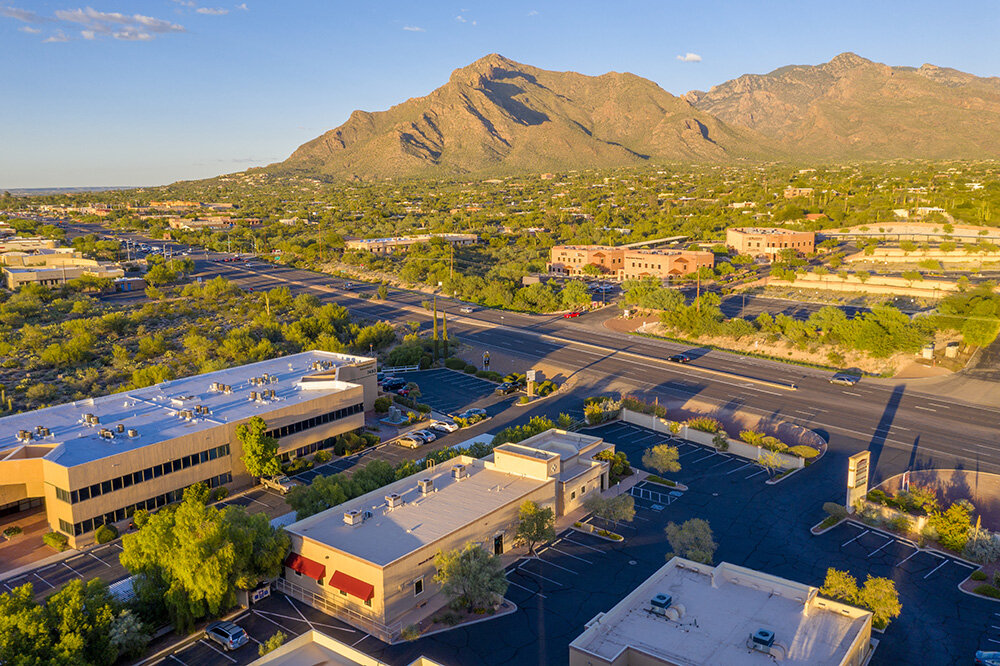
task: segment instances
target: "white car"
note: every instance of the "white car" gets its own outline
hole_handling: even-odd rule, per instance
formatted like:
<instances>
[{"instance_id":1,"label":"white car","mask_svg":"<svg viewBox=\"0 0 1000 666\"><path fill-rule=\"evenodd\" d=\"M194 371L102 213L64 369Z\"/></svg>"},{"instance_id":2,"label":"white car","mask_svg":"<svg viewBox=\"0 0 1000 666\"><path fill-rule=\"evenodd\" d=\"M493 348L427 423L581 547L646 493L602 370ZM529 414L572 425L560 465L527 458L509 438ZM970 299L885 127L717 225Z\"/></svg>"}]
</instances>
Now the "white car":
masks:
<instances>
[{"instance_id":1,"label":"white car","mask_svg":"<svg viewBox=\"0 0 1000 666\"><path fill-rule=\"evenodd\" d=\"M466 306L461 308L460 307L460 312L463 313L468 314L473 312L473 308L471 307Z\"/></svg>"},{"instance_id":2,"label":"white car","mask_svg":"<svg viewBox=\"0 0 1000 666\"><path fill-rule=\"evenodd\" d=\"M459 426L454 423L437 420L429 424L429 428L439 432L449 433L459 430Z\"/></svg>"},{"instance_id":3,"label":"white car","mask_svg":"<svg viewBox=\"0 0 1000 666\"><path fill-rule=\"evenodd\" d=\"M266 487L276 491L282 494L285 494L295 487L301 484L288 478L286 475L280 475L272 478L265 477L261 479L261 483Z\"/></svg>"},{"instance_id":4,"label":"white car","mask_svg":"<svg viewBox=\"0 0 1000 666\"><path fill-rule=\"evenodd\" d=\"M420 429L422 430L411 431L410 435L422 438L426 442L430 442L436 440L437 435L429 430Z\"/></svg>"}]
</instances>

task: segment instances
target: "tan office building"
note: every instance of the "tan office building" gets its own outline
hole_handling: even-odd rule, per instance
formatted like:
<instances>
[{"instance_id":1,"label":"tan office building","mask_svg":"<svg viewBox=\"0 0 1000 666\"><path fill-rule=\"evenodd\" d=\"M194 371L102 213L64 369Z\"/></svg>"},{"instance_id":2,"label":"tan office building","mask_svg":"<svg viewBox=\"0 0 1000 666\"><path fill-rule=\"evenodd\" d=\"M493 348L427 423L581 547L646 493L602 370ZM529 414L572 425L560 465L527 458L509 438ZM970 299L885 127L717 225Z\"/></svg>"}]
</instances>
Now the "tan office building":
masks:
<instances>
[{"instance_id":1,"label":"tan office building","mask_svg":"<svg viewBox=\"0 0 1000 666\"><path fill-rule=\"evenodd\" d=\"M593 618L569 647L569 666L684 666L707 664L733 666L756 666L775 662L790 666L862 666L871 653L872 612L818 597L817 588L728 563L712 566L674 557L612 609Z\"/></svg>"},{"instance_id":2,"label":"tan office building","mask_svg":"<svg viewBox=\"0 0 1000 666\"><path fill-rule=\"evenodd\" d=\"M754 256L765 256L773 261L783 250L791 249L801 254L808 254L815 251L815 233L806 231L793 231L776 228L768 228L735 227L726 229L726 245L738 254Z\"/></svg>"},{"instance_id":3,"label":"tan office building","mask_svg":"<svg viewBox=\"0 0 1000 666\"><path fill-rule=\"evenodd\" d=\"M550 251L550 260L547 266L548 272L557 274L570 276L581 275L585 266L592 264L600 268L602 273L616 275L622 267L625 249L620 247L596 245L579 246L573 245L561 245L552 247Z\"/></svg>"},{"instance_id":4,"label":"tan office building","mask_svg":"<svg viewBox=\"0 0 1000 666\"><path fill-rule=\"evenodd\" d=\"M440 239L453 246L469 245L477 242L479 237L475 234L464 234L440 233L409 236L369 239L356 239L348 240L344 243L347 249L367 251L378 254L392 254L407 251L411 245L419 243L428 243L435 239Z\"/></svg>"},{"instance_id":5,"label":"tan office building","mask_svg":"<svg viewBox=\"0 0 1000 666\"><path fill-rule=\"evenodd\" d=\"M623 255L623 264L620 274L621 279L635 279L649 277L664 279L696 273L702 267L710 268L714 267L714 253L706 251L664 250L656 249L638 249L636 250L626 250Z\"/></svg>"},{"instance_id":6,"label":"tan office building","mask_svg":"<svg viewBox=\"0 0 1000 666\"><path fill-rule=\"evenodd\" d=\"M254 416L263 417L279 444L279 454L286 458L305 455L330 445L335 436L364 426L364 410L372 408L376 392L376 359L313 351L166 382L148 387L0 418L0 513L15 513L43 500L50 527L67 535L74 547L89 544L98 526L127 520L137 509L153 510L180 499L183 489L193 484L245 486L252 481L240 459L243 450L235 434L237 427Z\"/></svg>"},{"instance_id":7,"label":"tan office building","mask_svg":"<svg viewBox=\"0 0 1000 666\"><path fill-rule=\"evenodd\" d=\"M609 463L592 459L597 452L613 447L594 437L553 429L517 444L501 444L485 460L460 456L285 527L293 542L283 578L278 580L277 589L391 643L399 639L401 630L435 612L446 601L434 580L434 556L439 552L462 548L469 542L479 543L490 553L501 554L513 546L519 507L528 499L561 515L579 506L589 493L607 488Z\"/></svg>"},{"instance_id":8,"label":"tan office building","mask_svg":"<svg viewBox=\"0 0 1000 666\"><path fill-rule=\"evenodd\" d=\"M276 649L251 662L249 666L390 666L390 664L369 655L316 629L312 629L286 642ZM443 666L438 662L419 655L407 666Z\"/></svg>"}]
</instances>

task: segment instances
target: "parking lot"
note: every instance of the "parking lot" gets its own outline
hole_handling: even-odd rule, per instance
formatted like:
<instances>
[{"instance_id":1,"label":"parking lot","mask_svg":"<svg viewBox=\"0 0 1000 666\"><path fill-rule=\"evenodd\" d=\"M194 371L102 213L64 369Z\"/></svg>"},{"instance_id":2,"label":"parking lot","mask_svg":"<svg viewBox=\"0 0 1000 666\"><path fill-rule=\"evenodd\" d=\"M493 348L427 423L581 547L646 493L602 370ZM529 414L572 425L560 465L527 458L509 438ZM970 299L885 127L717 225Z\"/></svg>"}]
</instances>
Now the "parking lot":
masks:
<instances>
[{"instance_id":1,"label":"parking lot","mask_svg":"<svg viewBox=\"0 0 1000 666\"><path fill-rule=\"evenodd\" d=\"M258 646L280 630L289 640L313 628L363 650L368 649L366 642L379 646L383 645L365 633L283 594L275 593L238 615L232 620L246 631L250 640L246 645L228 653L217 644L204 637L204 632L199 632L194 640L181 649L150 663L150 666L158 664L192 666L248 664L258 658Z\"/></svg>"},{"instance_id":2,"label":"parking lot","mask_svg":"<svg viewBox=\"0 0 1000 666\"><path fill-rule=\"evenodd\" d=\"M432 370L406 372L399 375L407 381L417 383L422 396L417 401L428 405L434 410L444 414L455 415L470 407L486 407L502 402L506 404L510 397L495 396L495 399L485 400L494 397L493 393L496 388L496 384L477 377L448 369L436 369ZM495 411L489 410L491 414Z\"/></svg>"},{"instance_id":3,"label":"parking lot","mask_svg":"<svg viewBox=\"0 0 1000 666\"><path fill-rule=\"evenodd\" d=\"M35 598L40 601L71 580L78 579L85 581L97 577L109 582L115 581L128 576L128 572L121 566L118 556L122 549L119 543L115 542L79 554L62 561L44 566L27 573L0 582L0 592L7 592L27 583L32 583Z\"/></svg>"}]
</instances>

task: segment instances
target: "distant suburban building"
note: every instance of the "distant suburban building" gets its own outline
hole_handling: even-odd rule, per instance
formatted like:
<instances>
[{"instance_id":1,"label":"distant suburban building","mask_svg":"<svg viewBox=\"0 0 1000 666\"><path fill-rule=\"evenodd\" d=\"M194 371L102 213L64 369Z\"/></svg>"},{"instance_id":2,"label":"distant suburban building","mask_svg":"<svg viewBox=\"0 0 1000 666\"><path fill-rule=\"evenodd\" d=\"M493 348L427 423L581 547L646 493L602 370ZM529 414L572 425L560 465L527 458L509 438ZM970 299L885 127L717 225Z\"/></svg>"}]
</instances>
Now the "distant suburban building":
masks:
<instances>
[{"instance_id":1,"label":"distant suburban building","mask_svg":"<svg viewBox=\"0 0 1000 666\"><path fill-rule=\"evenodd\" d=\"M636 249L625 251L623 257L623 265L620 277L624 279L635 279L649 277L663 279L692 274L704 267L710 268L714 266L715 257L712 252L706 251L673 250L661 249Z\"/></svg>"},{"instance_id":2,"label":"distant suburban building","mask_svg":"<svg viewBox=\"0 0 1000 666\"><path fill-rule=\"evenodd\" d=\"M39 237L7 237L0 240L0 253L15 251L23 251L27 252L45 249L51 249L56 248L57 244L56 240Z\"/></svg>"},{"instance_id":3,"label":"distant suburban building","mask_svg":"<svg viewBox=\"0 0 1000 666\"><path fill-rule=\"evenodd\" d=\"M429 234L371 239L359 239L347 240L345 244L348 249L369 251L378 254L391 254L408 250L410 246L419 243L427 243L434 239L439 239L452 245L467 245L476 243L478 239L477 234L458 234L443 233L439 234Z\"/></svg>"},{"instance_id":4,"label":"distant suburban building","mask_svg":"<svg viewBox=\"0 0 1000 666\"><path fill-rule=\"evenodd\" d=\"M818 596L817 588L728 563L711 566L675 557L610 610L593 617L582 634L570 644L569 666L686 666L696 664L724 664L728 666L757 666L774 662L789 666L862 666L871 654L872 613Z\"/></svg>"},{"instance_id":5,"label":"distant suburban building","mask_svg":"<svg viewBox=\"0 0 1000 666\"><path fill-rule=\"evenodd\" d=\"M231 217L225 216L212 216L212 217L192 219L180 217L176 217L168 219L168 224L170 228L175 229L192 231L205 230L224 230L231 229L234 225L235 221Z\"/></svg>"},{"instance_id":6,"label":"distant suburban building","mask_svg":"<svg viewBox=\"0 0 1000 666\"><path fill-rule=\"evenodd\" d=\"M809 187L789 187L784 190L783 194L785 199L790 199L798 197L808 197L812 196L814 189Z\"/></svg>"},{"instance_id":7,"label":"distant suburban building","mask_svg":"<svg viewBox=\"0 0 1000 666\"><path fill-rule=\"evenodd\" d=\"M316 629L312 629L286 642L279 647L251 662L249 666L389 666L389 664L367 654L348 644L327 635ZM438 662L421 656L409 662L408 666L443 666ZM351 638L352 643L357 642Z\"/></svg>"},{"instance_id":8,"label":"distant suburban building","mask_svg":"<svg viewBox=\"0 0 1000 666\"><path fill-rule=\"evenodd\" d=\"M616 275L623 265L624 248L612 246L598 245L559 245L551 248L550 253L550 260L547 266L549 272L571 276L584 274L583 267L592 264L598 267L602 273Z\"/></svg>"},{"instance_id":9,"label":"distant suburban building","mask_svg":"<svg viewBox=\"0 0 1000 666\"><path fill-rule=\"evenodd\" d=\"M804 254L812 253L815 248L815 233L807 231L793 231L777 228L730 227L726 232L726 244L738 254L744 254L754 256L766 256L772 260L784 250L791 249Z\"/></svg>"},{"instance_id":10,"label":"distant suburban building","mask_svg":"<svg viewBox=\"0 0 1000 666\"><path fill-rule=\"evenodd\" d=\"M93 531L102 524L125 521L138 509L153 510L180 499L184 488L201 481L212 487L247 485L251 480L241 460L242 450L235 429L255 415L262 417L279 444L279 456L302 456L331 445L333 437L363 427L365 410L372 407L377 392L375 359L317 351L310 351L132 390L0 418L0 516L44 504L50 527L67 535L73 548L91 543Z\"/></svg>"},{"instance_id":11,"label":"distant suburban building","mask_svg":"<svg viewBox=\"0 0 1000 666\"><path fill-rule=\"evenodd\" d=\"M56 286L86 276L90 276L115 280L124 276L124 271L116 264L83 258L82 254L69 248L55 248L53 249L41 249L29 252L13 251L0 254L0 263L3 267L3 273L6 286L10 289L15 290L26 284L36 284L44 286Z\"/></svg>"},{"instance_id":12,"label":"distant suburban building","mask_svg":"<svg viewBox=\"0 0 1000 666\"><path fill-rule=\"evenodd\" d=\"M387 642L398 639L402 629L435 613L447 601L434 581L436 553L462 548L469 542L481 543L490 553L501 554L513 546L520 506L528 499L561 515L579 507L587 495L608 488L609 463L593 459L596 453L614 447L596 437L552 429L516 444L501 444L484 460L461 455L286 527L292 546L276 588Z\"/></svg>"}]
</instances>

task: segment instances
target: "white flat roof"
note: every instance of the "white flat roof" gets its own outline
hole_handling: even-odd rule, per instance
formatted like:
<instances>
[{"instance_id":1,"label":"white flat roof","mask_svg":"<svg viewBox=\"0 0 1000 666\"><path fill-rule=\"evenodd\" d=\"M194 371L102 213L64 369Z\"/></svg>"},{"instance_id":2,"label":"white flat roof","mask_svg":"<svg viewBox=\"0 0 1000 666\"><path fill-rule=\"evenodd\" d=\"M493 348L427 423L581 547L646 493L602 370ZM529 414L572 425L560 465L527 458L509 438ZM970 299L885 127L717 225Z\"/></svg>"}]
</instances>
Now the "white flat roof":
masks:
<instances>
[{"instance_id":1,"label":"white flat roof","mask_svg":"<svg viewBox=\"0 0 1000 666\"><path fill-rule=\"evenodd\" d=\"M360 385L346 382L326 381L317 384L315 389L303 390L295 385L305 376L323 372L312 368L316 361L335 367L365 362L367 358L317 351L309 351L246 365L165 382L148 387L54 406L26 413L0 418L0 455L25 444L16 437L20 430L32 431L33 439L26 443L36 447L53 447L44 457L62 466L71 467L259 415L265 417L270 412L296 403L310 401L321 395L343 391ZM275 399L259 402L250 401L250 391L275 390ZM209 415L196 414L189 420L179 417L179 410L193 410L198 404L209 408ZM277 380L260 386L251 384L250 380L266 374ZM138 437L131 438L116 431L117 424L138 431ZM100 420L98 426L83 423L83 414L93 414ZM214 383L232 386L232 392L228 394L209 388ZM114 439L102 439L98 433L103 427L113 431ZM49 437L40 437L35 430L39 425L50 429Z\"/></svg>"},{"instance_id":2,"label":"white flat roof","mask_svg":"<svg viewBox=\"0 0 1000 666\"><path fill-rule=\"evenodd\" d=\"M550 429L519 442L515 446L519 448L526 447L556 454L564 461L577 455L582 451L602 442L602 438L583 434L556 429ZM505 448L512 445L504 444Z\"/></svg>"},{"instance_id":3,"label":"white flat roof","mask_svg":"<svg viewBox=\"0 0 1000 666\"><path fill-rule=\"evenodd\" d=\"M784 647L784 657L778 663L808 666L839 665L865 625L869 613L851 607L849 616L838 611L845 606L822 600L817 602L837 605L837 611L821 608L814 602L804 614L805 605L815 596L815 588L726 563L714 568L675 557L609 612L595 619L570 646L610 661L628 647L647 653L658 659L684 665L716 664L758 666L771 662L769 656L747 649L747 638L761 628L775 632L775 644ZM677 621L647 612L651 598L658 594L670 594L673 606L682 605L686 611Z\"/></svg>"},{"instance_id":4,"label":"white flat roof","mask_svg":"<svg viewBox=\"0 0 1000 666\"><path fill-rule=\"evenodd\" d=\"M287 531L355 556L378 566L384 566L496 511L512 503L520 504L522 497L554 481L550 479L541 480L488 468L485 461L460 456L287 526ZM361 524L352 526L344 522L344 513L352 510L369 511L374 515ZM389 511L385 497L393 493L399 494L406 503L402 506ZM418 479L432 478L435 491L423 496L418 487ZM451 469L458 464L466 464L467 476L460 481L452 478Z\"/></svg>"}]
</instances>

